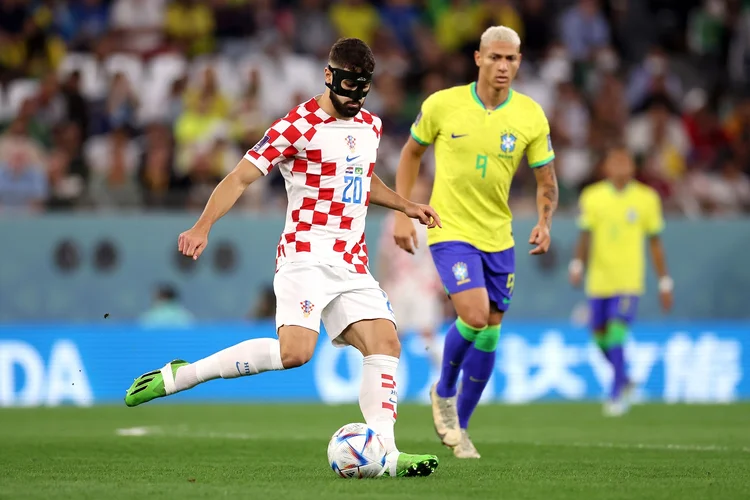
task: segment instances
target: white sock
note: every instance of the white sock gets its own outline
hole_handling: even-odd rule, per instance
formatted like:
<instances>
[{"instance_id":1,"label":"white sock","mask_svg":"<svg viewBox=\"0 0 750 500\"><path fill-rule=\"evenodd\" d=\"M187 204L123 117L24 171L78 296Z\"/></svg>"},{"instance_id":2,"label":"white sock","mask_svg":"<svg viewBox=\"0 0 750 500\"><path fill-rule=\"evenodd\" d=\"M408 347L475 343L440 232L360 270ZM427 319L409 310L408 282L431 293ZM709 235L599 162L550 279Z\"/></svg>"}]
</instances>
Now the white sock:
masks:
<instances>
[{"instance_id":1,"label":"white sock","mask_svg":"<svg viewBox=\"0 0 750 500\"><path fill-rule=\"evenodd\" d=\"M279 340L272 338L259 338L245 341L241 343L230 347L178 369L175 378L175 384L176 392L192 388L200 383L219 378L229 379L249 375L253 375L267 371L283 369Z\"/></svg>"},{"instance_id":2,"label":"white sock","mask_svg":"<svg viewBox=\"0 0 750 500\"><path fill-rule=\"evenodd\" d=\"M372 355L364 358L363 363L362 379L359 402L362 413L368 426L380 435L384 442L393 474L398 451L395 444L394 427L397 415L397 392L395 380L399 359L395 357L384 355Z\"/></svg>"}]
</instances>

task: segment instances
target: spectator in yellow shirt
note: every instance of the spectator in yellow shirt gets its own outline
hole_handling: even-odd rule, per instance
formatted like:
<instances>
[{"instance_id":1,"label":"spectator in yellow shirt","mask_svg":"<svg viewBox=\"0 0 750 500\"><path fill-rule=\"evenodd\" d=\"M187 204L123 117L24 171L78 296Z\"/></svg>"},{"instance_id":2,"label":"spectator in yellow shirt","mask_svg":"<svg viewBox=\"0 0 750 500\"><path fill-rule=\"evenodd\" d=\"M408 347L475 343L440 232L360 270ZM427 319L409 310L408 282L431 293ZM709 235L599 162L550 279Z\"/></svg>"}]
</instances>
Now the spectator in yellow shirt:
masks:
<instances>
[{"instance_id":1,"label":"spectator in yellow shirt","mask_svg":"<svg viewBox=\"0 0 750 500\"><path fill-rule=\"evenodd\" d=\"M484 0L480 3L485 17L484 21L487 26L496 25L505 26L512 29L518 33L522 40L524 39L524 27L522 19L519 13L510 0Z\"/></svg>"},{"instance_id":2,"label":"spectator in yellow shirt","mask_svg":"<svg viewBox=\"0 0 750 500\"><path fill-rule=\"evenodd\" d=\"M174 0L167 7L165 30L171 41L177 44L190 56L195 56L211 52L215 44L214 34L215 22L211 8L203 3L196 0Z\"/></svg>"},{"instance_id":3,"label":"spectator in yellow shirt","mask_svg":"<svg viewBox=\"0 0 750 500\"><path fill-rule=\"evenodd\" d=\"M358 38L368 44L372 44L376 32L381 23L377 9L371 4L363 0L340 0L331 7L329 13L331 21L340 36Z\"/></svg>"},{"instance_id":4,"label":"spectator in yellow shirt","mask_svg":"<svg viewBox=\"0 0 750 500\"><path fill-rule=\"evenodd\" d=\"M438 44L445 52L455 52L468 42L475 41L479 36L482 30L484 13L482 6L476 4L469 0L452 0L451 5L438 13L435 28L435 37Z\"/></svg>"}]
</instances>

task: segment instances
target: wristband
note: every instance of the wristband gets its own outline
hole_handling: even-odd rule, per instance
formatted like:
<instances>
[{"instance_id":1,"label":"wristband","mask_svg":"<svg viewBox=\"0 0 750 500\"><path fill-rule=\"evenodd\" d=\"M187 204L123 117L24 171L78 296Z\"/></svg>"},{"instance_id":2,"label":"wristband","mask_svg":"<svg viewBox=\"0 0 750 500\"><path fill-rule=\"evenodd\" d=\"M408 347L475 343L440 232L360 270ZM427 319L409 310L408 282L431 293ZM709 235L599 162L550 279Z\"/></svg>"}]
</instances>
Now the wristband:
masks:
<instances>
[{"instance_id":1,"label":"wristband","mask_svg":"<svg viewBox=\"0 0 750 500\"><path fill-rule=\"evenodd\" d=\"M583 270L584 266L582 260L580 259L573 259L569 264L568 269L570 273L576 274L580 274Z\"/></svg>"},{"instance_id":2,"label":"wristband","mask_svg":"<svg viewBox=\"0 0 750 500\"><path fill-rule=\"evenodd\" d=\"M674 285L673 279L669 276L664 276L659 279L658 284L659 291L662 293L667 293L672 292Z\"/></svg>"}]
</instances>

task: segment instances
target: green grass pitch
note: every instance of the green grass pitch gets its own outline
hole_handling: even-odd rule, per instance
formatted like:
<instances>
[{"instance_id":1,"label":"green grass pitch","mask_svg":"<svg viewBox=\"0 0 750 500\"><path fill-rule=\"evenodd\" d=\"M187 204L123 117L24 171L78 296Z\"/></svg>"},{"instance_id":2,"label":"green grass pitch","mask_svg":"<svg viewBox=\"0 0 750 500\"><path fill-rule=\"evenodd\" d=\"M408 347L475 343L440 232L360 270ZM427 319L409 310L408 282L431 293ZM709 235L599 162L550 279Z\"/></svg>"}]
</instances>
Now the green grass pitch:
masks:
<instances>
[{"instance_id":1,"label":"green grass pitch","mask_svg":"<svg viewBox=\"0 0 750 500\"><path fill-rule=\"evenodd\" d=\"M486 405L479 408L472 423L472 436L483 458L477 461L457 460L434 436L428 406L400 405L396 439L402 451L439 454L440 466L433 476L426 478L384 478L373 480L343 480L327 467L326 448L329 436L342 424L362 420L357 406L283 405L189 405L154 403L135 408L120 407L0 409L0 499L84 499L187 498L330 499L560 499L750 499L750 405L692 406L643 405L621 419L604 419L597 404L543 404L523 406Z\"/></svg>"}]
</instances>

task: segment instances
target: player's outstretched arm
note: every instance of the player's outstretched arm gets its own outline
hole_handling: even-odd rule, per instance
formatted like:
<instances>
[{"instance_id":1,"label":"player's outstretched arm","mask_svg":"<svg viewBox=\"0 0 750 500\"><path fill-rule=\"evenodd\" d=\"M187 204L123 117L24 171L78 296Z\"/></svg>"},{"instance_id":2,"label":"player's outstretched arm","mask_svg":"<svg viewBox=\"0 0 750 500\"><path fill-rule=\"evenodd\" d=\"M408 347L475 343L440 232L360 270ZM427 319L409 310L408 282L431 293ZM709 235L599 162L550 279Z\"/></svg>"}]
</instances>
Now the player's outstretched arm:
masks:
<instances>
[{"instance_id":1,"label":"player's outstretched arm","mask_svg":"<svg viewBox=\"0 0 750 500\"><path fill-rule=\"evenodd\" d=\"M557 179L554 168L554 160L544 165L534 169L537 185L537 192L536 196L538 213L539 217L537 225L533 229L528 243L536 246L529 253L533 255L542 254L548 251L551 241L550 230L552 217L558 205L558 186Z\"/></svg>"},{"instance_id":2,"label":"player's outstretched arm","mask_svg":"<svg viewBox=\"0 0 750 500\"><path fill-rule=\"evenodd\" d=\"M402 197L406 199L410 199L411 193L419 173L421 163L421 159L427 148L428 147L418 143L410 136L402 149L396 175L396 187L395 191Z\"/></svg>"},{"instance_id":3,"label":"player's outstretched arm","mask_svg":"<svg viewBox=\"0 0 750 500\"><path fill-rule=\"evenodd\" d=\"M233 206L248 186L263 175L262 171L244 157L236 166L217 186L212 193L202 214L194 226L181 234L178 239L178 249L185 255L197 259L205 249L208 241L208 235L214 223L226 214Z\"/></svg>"},{"instance_id":4,"label":"player's outstretched arm","mask_svg":"<svg viewBox=\"0 0 750 500\"><path fill-rule=\"evenodd\" d=\"M404 198L388 187L377 175L373 175L370 191L370 199L371 203L395 210L404 214L410 218L417 219L429 228L438 227L442 227L438 214L428 205L423 205L414 203Z\"/></svg>"},{"instance_id":5,"label":"player's outstretched arm","mask_svg":"<svg viewBox=\"0 0 750 500\"><path fill-rule=\"evenodd\" d=\"M649 243L649 247L654 267L659 279L658 284L661 306L666 313L671 309L673 302L673 280L669 275L667 270L665 254L661 239L658 235L650 236Z\"/></svg>"},{"instance_id":6,"label":"player's outstretched arm","mask_svg":"<svg viewBox=\"0 0 750 500\"><path fill-rule=\"evenodd\" d=\"M410 136L402 149L396 175L396 193L405 199L410 199L413 188L419 173L421 162L421 158L428 147L419 143ZM414 248L418 248L418 237L412 221L407 217L400 214L396 214L394 229L394 239L397 245L404 250L410 253L414 254Z\"/></svg>"}]
</instances>

